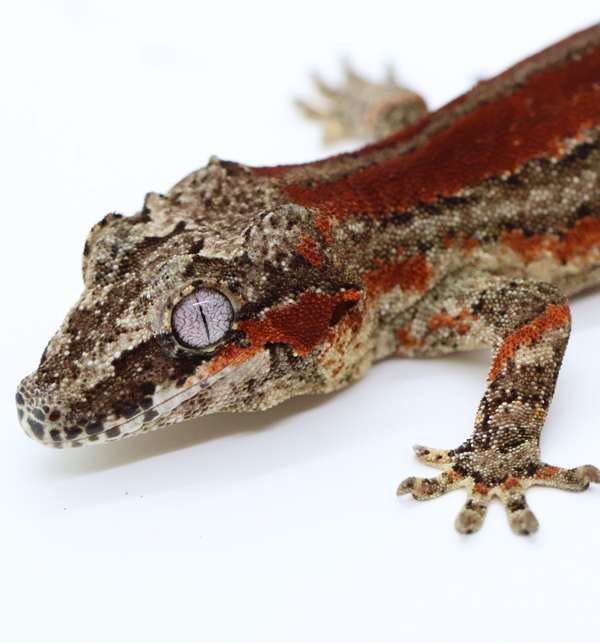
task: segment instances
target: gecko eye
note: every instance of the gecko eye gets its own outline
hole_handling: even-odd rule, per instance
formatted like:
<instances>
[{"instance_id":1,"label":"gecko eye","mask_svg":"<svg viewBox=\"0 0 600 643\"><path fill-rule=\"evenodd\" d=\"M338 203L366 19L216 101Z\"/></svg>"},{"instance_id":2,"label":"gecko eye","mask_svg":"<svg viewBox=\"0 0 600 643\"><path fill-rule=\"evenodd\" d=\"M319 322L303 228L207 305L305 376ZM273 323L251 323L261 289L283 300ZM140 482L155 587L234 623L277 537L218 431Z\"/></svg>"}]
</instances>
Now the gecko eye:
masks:
<instances>
[{"instance_id":1,"label":"gecko eye","mask_svg":"<svg viewBox=\"0 0 600 643\"><path fill-rule=\"evenodd\" d=\"M228 298L220 292L211 288L200 288L180 300L174 308L171 319L173 332L177 341L185 347L199 349L207 347L220 341L227 333L231 327L233 321L234 313L232 305Z\"/></svg>"}]
</instances>

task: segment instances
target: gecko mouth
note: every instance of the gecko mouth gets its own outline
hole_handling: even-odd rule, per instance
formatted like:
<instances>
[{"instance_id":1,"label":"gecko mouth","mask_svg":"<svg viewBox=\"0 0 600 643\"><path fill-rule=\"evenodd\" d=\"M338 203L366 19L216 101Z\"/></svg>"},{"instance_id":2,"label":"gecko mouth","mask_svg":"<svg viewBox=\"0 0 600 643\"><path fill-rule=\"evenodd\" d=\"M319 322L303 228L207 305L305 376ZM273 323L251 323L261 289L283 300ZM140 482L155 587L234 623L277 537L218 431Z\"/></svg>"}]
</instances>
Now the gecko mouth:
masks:
<instances>
[{"instance_id":1,"label":"gecko mouth","mask_svg":"<svg viewBox=\"0 0 600 643\"><path fill-rule=\"evenodd\" d=\"M16 396L17 408L21 425L26 434L37 442L51 448L61 448L77 447L92 443L101 443L135 435L142 432L156 429L178 420L160 422L161 416L174 409L186 400L198 394L201 390L210 386L211 380L201 380L143 410L129 418L85 421L76 424L53 422L53 416L60 415L59 406L54 404L51 395L39 399L46 404L31 406L20 388Z\"/></svg>"},{"instance_id":2,"label":"gecko mouth","mask_svg":"<svg viewBox=\"0 0 600 643\"><path fill-rule=\"evenodd\" d=\"M108 417L104 420L94 419L75 424L69 421L70 416L61 402L55 400L52 394L40 390L34 383L34 375L30 376L22 381L15 396L20 423L25 433L35 441L48 447L60 449L82 446L86 444L112 441L150 431L188 419L184 411L177 411L186 401L199 398L194 410L193 416L209 414L220 410L217 405L211 406L207 404L206 396L201 395L203 391L207 392L225 378L228 372L239 364L251 366L252 359L242 359L246 356L237 356L219 370L207 376L200 374L190 376L183 389L175 391L171 388L161 390L157 388L151 399L151 404L145 404L135 415L128 417ZM214 396L217 400L222 396ZM258 351L256 357L263 351Z\"/></svg>"}]
</instances>

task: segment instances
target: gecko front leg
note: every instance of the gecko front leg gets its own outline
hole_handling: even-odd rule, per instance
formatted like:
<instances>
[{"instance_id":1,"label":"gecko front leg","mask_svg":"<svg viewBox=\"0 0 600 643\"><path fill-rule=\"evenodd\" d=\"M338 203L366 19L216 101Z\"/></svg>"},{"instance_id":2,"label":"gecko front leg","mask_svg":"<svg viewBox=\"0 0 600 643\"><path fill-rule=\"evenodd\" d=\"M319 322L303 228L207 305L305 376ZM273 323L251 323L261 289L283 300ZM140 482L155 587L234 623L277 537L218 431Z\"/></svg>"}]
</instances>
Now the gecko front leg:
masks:
<instances>
[{"instance_id":1,"label":"gecko front leg","mask_svg":"<svg viewBox=\"0 0 600 643\"><path fill-rule=\"evenodd\" d=\"M529 534L538 530L538 522L527 505L524 492L533 485L551 486L574 491L584 491L591 482L600 483L600 470L590 464L569 470L545 464L540 457L539 440L570 332L570 314L566 296L549 283L530 280L499 278L468 269L444 283L429 293L417 307L409 324L398 332L400 354L431 355L488 345L492 347L493 358L485 392L479 406L472 436L457 448L448 451L415 446L417 460L445 471L433 479L409 477L401 483L397 492L398 496L410 493L418 500L432 499L460 487L466 487L468 498L454 523L460 533L475 533L483 523L490 500L497 495L505 506L510 526L516 534Z\"/></svg>"}]
</instances>

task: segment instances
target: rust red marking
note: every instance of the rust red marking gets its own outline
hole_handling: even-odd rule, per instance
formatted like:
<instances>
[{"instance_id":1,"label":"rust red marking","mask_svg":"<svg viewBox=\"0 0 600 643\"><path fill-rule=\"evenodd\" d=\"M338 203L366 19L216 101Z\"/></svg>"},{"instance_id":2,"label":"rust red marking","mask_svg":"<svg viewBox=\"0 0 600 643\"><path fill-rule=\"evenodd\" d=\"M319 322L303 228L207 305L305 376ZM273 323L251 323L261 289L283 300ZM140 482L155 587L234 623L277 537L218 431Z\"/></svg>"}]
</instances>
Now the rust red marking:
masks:
<instances>
[{"instance_id":1,"label":"rust red marking","mask_svg":"<svg viewBox=\"0 0 600 643\"><path fill-rule=\"evenodd\" d=\"M431 318L429 322L430 329L436 330L440 328L453 328L456 324L456 317L451 317L448 313L444 312Z\"/></svg>"},{"instance_id":2,"label":"rust red marking","mask_svg":"<svg viewBox=\"0 0 600 643\"><path fill-rule=\"evenodd\" d=\"M466 309L463 309L459 315L454 317L450 316L447 312L443 312L431 318L429 322L429 325L432 330L436 330L440 328L444 328L455 329L460 334L467 332L470 328L470 323L467 322L467 319L477 320L477 316L471 316L470 312Z\"/></svg>"},{"instance_id":3,"label":"rust red marking","mask_svg":"<svg viewBox=\"0 0 600 643\"><path fill-rule=\"evenodd\" d=\"M465 187L475 185L491 175L503 175L514 172L521 164L541 156L559 158L564 152L563 139L578 136L600 121L600 45L585 55L569 58L559 65L536 73L510 93L481 104L471 112L408 153L370 166L333 183L319 182L282 185L282 189L292 201L302 206L319 209L323 215L340 220L348 216L366 215L376 217L391 211L403 211L419 202L433 202L437 197L455 194ZM360 150L353 155L365 155L414 136L432 119L433 115L376 145ZM261 174L280 174L285 177L283 169L256 169Z\"/></svg>"},{"instance_id":4,"label":"rust red marking","mask_svg":"<svg viewBox=\"0 0 600 643\"><path fill-rule=\"evenodd\" d=\"M462 246L464 249L464 257L468 256L476 246L480 245L480 241L478 239L471 237L467 237L466 233L461 233L459 236L464 237L462 241Z\"/></svg>"},{"instance_id":5,"label":"rust red marking","mask_svg":"<svg viewBox=\"0 0 600 643\"><path fill-rule=\"evenodd\" d=\"M214 375L233 362L240 363L256 354L257 350L255 348L245 349L236 347L232 344L227 344L218 349L212 359L208 362L204 370L202 366L198 369L200 378L204 379ZM189 385L193 384L193 380L189 380Z\"/></svg>"},{"instance_id":6,"label":"rust red marking","mask_svg":"<svg viewBox=\"0 0 600 643\"><path fill-rule=\"evenodd\" d=\"M333 222L331 218L319 212L315 219L315 224L317 228L323 235L327 242L332 243L334 240L331 234L333 225Z\"/></svg>"},{"instance_id":7,"label":"rust red marking","mask_svg":"<svg viewBox=\"0 0 600 643\"><path fill-rule=\"evenodd\" d=\"M565 324L566 321L570 321L571 317L568 304L557 306L549 304L544 315L519 329L505 339L496 355L487 380L493 379L502 369L509 359L513 357L516 352L518 346L525 345L530 345L534 340L539 341L547 330L560 327Z\"/></svg>"},{"instance_id":8,"label":"rust red marking","mask_svg":"<svg viewBox=\"0 0 600 643\"><path fill-rule=\"evenodd\" d=\"M455 471L454 470L450 470L450 471L445 472L445 474L441 474L446 476L448 482L450 483L454 483L463 479L463 476Z\"/></svg>"},{"instance_id":9,"label":"rust red marking","mask_svg":"<svg viewBox=\"0 0 600 643\"><path fill-rule=\"evenodd\" d=\"M489 491L489 489L485 484L481 483L476 483L473 488L473 492L482 495L486 495Z\"/></svg>"},{"instance_id":10,"label":"rust red marking","mask_svg":"<svg viewBox=\"0 0 600 643\"><path fill-rule=\"evenodd\" d=\"M454 249L458 240L464 250L463 257L467 257L476 246L480 245L480 241L474 237L470 237L464 232L459 233L458 238L451 234L445 231L443 238L443 244L446 249Z\"/></svg>"},{"instance_id":11,"label":"rust red marking","mask_svg":"<svg viewBox=\"0 0 600 643\"><path fill-rule=\"evenodd\" d=\"M444 248L448 249L452 249L455 247L456 239L455 237L451 235L447 232L444 232L443 241Z\"/></svg>"},{"instance_id":12,"label":"rust red marking","mask_svg":"<svg viewBox=\"0 0 600 643\"><path fill-rule=\"evenodd\" d=\"M552 250L550 246L551 239L550 235L533 235L529 237L525 237L522 230L513 230L503 232L500 240L520 256L526 264L530 263L540 256L546 250Z\"/></svg>"},{"instance_id":13,"label":"rust red marking","mask_svg":"<svg viewBox=\"0 0 600 643\"><path fill-rule=\"evenodd\" d=\"M326 337L330 342L329 346L325 349L319 359L319 363L326 369L328 369L330 377L336 377L345 365L344 358L349 339L357 336L361 328L365 311L363 307L359 306L355 306L345 312L339 322L328 330ZM360 347L360 343L353 343L353 349L356 350ZM332 320L335 318L336 313L334 308Z\"/></svg>"},{"instance_id":14,"label":"rust red marking","mask_svg":"<svg viewBox=\"0 0 600 643\"><path fill-rule=\"evenodd\" d=\"M541 480L545 480L553 477L560 473L564 472L564 469L554 466L548 465L543 469L539 470L536 474L536 478Z\"/></svg>"},{"instance_id":15,"label":"rust red marking","mask_svg":"<svg viewBox=\"0 0 600 643\"><path fill-rule=\"evenodd\" d=\"M377 261L375 269L361 275L370 295L374 295L383 292L388 292L398 285L405 291L416 291L420 293L425 293L433 274L431 266L427 263L425 255L420 255L404 261L385 263L381 260Z\"/></svg>"},{"instance_id":16,"label":"rust red marking","mask_svg":"<svg viewBox=\"0 0 600 643\"><path fill-rule=\"evenodd\" d=\"M411 348L417 346L421 347L425 345L425 341L424 338L416 338L410 334L410 330L404 329L398 329L396 332L398 338L402 346L406 348Z\"/></svg>"},{"instance_id":17,"label":"rust red marking","mask_svg":"<svg viewBox=\"0 0 600 643\"><path fill-rule=\"evenodd\" d=\"M514 230L510 232L504 232L501 237L501 242L505 244L520 256L526 264L536 260L546 252L550 252L558 262L565 263L578 255L582 255L595 247L600 247L600 221L594 217L588 216L577 221L573 228L564 230L565 239L561 241L557 235L533 235L526 238L522 230Z\"/></svg>"},{"instance_id":18,"label":"rust red marking","mask_svg":"<svg viewBox=\"0 0 600 643\"><path fill-rule=\"evenodd\" d=\"M577 254L581 254L587 252L593 247L600 246L600 221L590 216L578 220L573 228L569 231L563 244L557 251L561 260L567 261Z\"/></svg>"},{"instance_id":19,"label":"rust red marking","mask_svg":"<svg viewBox=\"0 0 600 643\"><path fill-rule=\"evenodd\" d=\"M333 311L339 303L361 300L362 296L359 291L353 289L333 296L305 291L298 302L268 312L261 321L245 320L238 325L239 329L246 332L249 340L254 345L263 345L267 343L286 343L292 346L299 355L307 354L327 336Z\"/></svg>"},{"instance_id":20,"label":"rust red marking","mask_svg":"<svg viewBox=\"0 0 600 643\"><path fill-rule=\"evenodd\" d=\"M514 477L509 477L501 486L505 489L509 489L511 488L520 486L519 480L518 479Z\"/></svg>"},{"instance_id":21,"label":"rust red marking","mask_svg":"<svg viewBox=\"0 0 600 643\"><path fill-rule=\"evenodd\" d=\"M307 235L302 235L300 238L300 243L297 248L297 251L308 261L316 266L320 266L323 264L323 260L317 250L317 244L312 238Z\"/></svg>"}]
</instances>

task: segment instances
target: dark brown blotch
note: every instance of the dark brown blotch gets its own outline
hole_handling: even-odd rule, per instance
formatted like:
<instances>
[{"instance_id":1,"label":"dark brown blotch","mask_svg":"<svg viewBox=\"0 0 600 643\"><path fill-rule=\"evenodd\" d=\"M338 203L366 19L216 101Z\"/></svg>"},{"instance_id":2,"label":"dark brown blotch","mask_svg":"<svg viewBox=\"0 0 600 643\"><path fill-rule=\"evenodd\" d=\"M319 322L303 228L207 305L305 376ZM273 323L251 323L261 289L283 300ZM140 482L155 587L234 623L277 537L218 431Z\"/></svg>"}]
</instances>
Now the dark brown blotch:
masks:
<instances>
[{"instance_id":1,"label":"dark brown blotch","mask_svg":"<svg viewBox=\"0 0 600 643\"><path fill-rule=\"evenodd\" d=\"M143 419L144 423L147 423L158 417L159 413L158 412L154 410L150 410L144 414Z\"/></svg>"},{"instance_id":2,"label":"dark brown blotch","mask_svg":"<svg viewBox=\"0 0 600 643\"><path fill-rule=\"evenodd\" d=\"M44 426L32 418L28 418L27 422L36 438L42 440L44 436Z\"/></svg>"},{"instance_id":3,"label":"dark brown blotch","mask_svg":"<svg viewBox=\"0 0 600 643\"><path fill-rule=\"evenodd\" d=\"M146 382L141 386L140 390L143 396L150 396L154 394L156 389L156 387L154 383L150 382Z\"/></svg>"},{"instance_id":4,"label":"dark brown blotch","mask_svg":"<svg viewBox=\"0 0 600 643\"><path fill-rule=\"evenodd\" d=\"M103 426L101 422L95 422L97 423L93 423L86 427L85 431L88 436L90 436L95 435L103 431Z\"/></svg>"},{"instance_id":5,"label":"dark brown blotch","mask_svg":"<svg viewBox=\"0 0 600 643\"><path fill-rule=\"evenodd\" d=\"M65 431L65 435L68 440L72 440L78 437L83 431L80 427L74 426L73 427L67 428Z\"/></svg>"}]
</instances>

